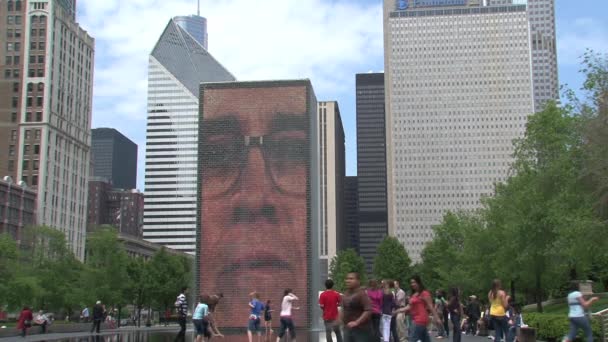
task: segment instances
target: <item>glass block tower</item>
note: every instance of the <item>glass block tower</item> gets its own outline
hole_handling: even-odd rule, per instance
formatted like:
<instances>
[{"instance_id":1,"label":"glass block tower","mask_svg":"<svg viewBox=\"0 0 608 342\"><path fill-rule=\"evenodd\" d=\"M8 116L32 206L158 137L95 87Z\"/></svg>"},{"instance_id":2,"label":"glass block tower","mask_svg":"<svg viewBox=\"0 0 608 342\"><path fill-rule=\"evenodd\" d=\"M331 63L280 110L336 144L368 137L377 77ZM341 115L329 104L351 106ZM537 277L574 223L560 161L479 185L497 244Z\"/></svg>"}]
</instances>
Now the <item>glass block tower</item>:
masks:
<instances>
[{"instance_id":1,"label":"glass block tower","mask_svg":"<svg viewBox=\"0 0 608 342\"><path fill-rule=\"evenodd\" d=\"M385 73L387 120L387 134L389 233L402 241L414 261L419 261L421 250L433 236L432 227L440 222L447 210L472 210L479 207L481 198L493 193L493 183L505 180L508 175L513 151L512 140L524 135L527 116L534 112L534 99L530 33L527 4L511 4L489 5L487 1L471 0L414 0L406 1L384 0Z\"/></svg>"},{"instance_id":2,"label":"glass block tower","mask_svg":"<svg viewBox=\"0 0 608 342\"><path fill-rule=\"evenodd\" d=\"M235 81L234 76L206 51L201 43L187 31L171 19L165 29L149 57L148 80L148 110L146 144L144 215L143 235L146 240L189 253L194 253L196 246L196 225L197 163L199 84L205 82Z\"/></svg>"}]
</instances>

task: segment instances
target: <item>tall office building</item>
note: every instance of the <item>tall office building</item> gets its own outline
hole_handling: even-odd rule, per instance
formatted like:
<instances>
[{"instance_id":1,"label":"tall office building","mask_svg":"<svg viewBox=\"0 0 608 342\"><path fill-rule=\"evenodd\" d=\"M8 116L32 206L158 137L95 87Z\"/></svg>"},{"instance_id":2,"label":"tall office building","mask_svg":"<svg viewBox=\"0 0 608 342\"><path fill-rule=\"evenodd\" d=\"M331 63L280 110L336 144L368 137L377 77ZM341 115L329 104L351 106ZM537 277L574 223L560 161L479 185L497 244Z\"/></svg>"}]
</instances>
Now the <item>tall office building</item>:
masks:
<instances>
[{"instance_id":1,"label":"tall office building","mask_svg":"<svg viewBox=\"0 0 608 342\"><path fill-rule=\"evenodd\" d=\"M115 129L111 128L97 128L92 130L91 150L92 152L93 176L104 178L110 182L114 188L127 189L136 189L137 161L137 152L138 148L135 143Z\"/></svg>"},{"instance_id":2,"label":"tall office building","mask_svg":"<svg viewBox=\"0 0 608 342\"><path fill-rule=\"evenodd\" d=\"M356 102L357 152L359 224L358 228L359 238L359 253L365 260L368 273L372 271L373 261L377 251L377 246L388 233L387 209L386 152L384 73L379 73L356 74Z\"/></svg>"},{"instance_id":3,"label":"tall office building","mask_svg":"<svg viewBox=\"0 0 608 342\"><path fill-rule=\"evenodd\" d=\"M531 33L532 64L535 107L535 111L541 111L545 103L549 100L559 100L559 88L557 58L556 33L555 24L555 0L527 0L528 7L528 11ZM516 2L519 0L512 0Z\"/></svg>"},{"instance_id":4,"label":"tall office building","mask_svg":"<svg viewBox=\"0 0 608 342\"><path fill-rule=\"evenodd\" d=\"M512 159L513 148L512 141L525 133L526 117L534 111L534 101L532 87L530 34L526 5L510 5L484 6L485 1L467 0L426 0L406 1L384 0L384 17L387 121L389 225L391 234L402 241L414 261L419 261L421 251L432 236L432 227L439 223L447 210L468 210L478 208L482 197L493 193L493 184L506 179Z\"/></svg>"},{"instance_id":5,"label":"tall office building","mask_svg":"<svg viewBox=\"0 0 608 342\"><path fill-rule=\"evenodd\" d=\"M0 82L0 174L24 181L29 187L37 190L37 223L56 228L65 233L69 246L78 258L83 259L86 228L87 179L89 171L93 73L94 57L94 39L77 24L75 16L75 0L25 1L0 1L0 46L0 72L3 76Z\"/></svg>"},{"instance_id":6,"label":"tall office building","mask_svg":"<svg viewBox=\"0 0 608 342\"><path fill-rule=\"evenodd\" d=\"M215 60L195 38L172 19L169 22L149 57L148 80L148 110L146 144L146 156L144 210L144 238L149 241L194 254L196 246L197 171L199 83L207 82L234 81L234 76Z\"/></svg>"},{"instance_id":7,"label":"tall office building","mask_svg":"<svg viewBox=\"0 0 608 342\"><path fill-rule=\"evenodd\" d=\"M188 32L194 38L207 50L208 48L208 42L207 19L198 15L191 15L187 16L178 16L174 17L174 21L182 28Z\"/></svg>"},{"instance_id":8,"label":"tall office building","mask_svg":"<svg viewBox=\"0 0 608 342\"><path fill-rule=\"evenodd\" d=\"M353 249L358 252L359 250L359 235L358 228L359 224L358 213L358 183L357 176L346 176L344 184L344 223L346 227L346 248Z\"/></svg>"},{"instance_id":9,"label":"tall office building","mask_svg":"<svg viewBox=\"0 0 608 342\"><path fill-rule=\"evenodd\" d=\"M37 192L19 184L14 184L12 177L6 176L0 180L0 234L8 234L19 243L23 235L23 228L36 224L36 214L35 216Z\"/></svg>"},{"instance_id":10,"label":"tall office building","mask_svg":"<svg viewBox=\"0 0 608 342\"><path fill-rule=\"evenodd\" d=\"M319 118L319 140L321 155L320 161L321 183L321 211L320 254L321 279L326 279L328 275L329 264L338 252L346 248L346 227L344 223L344 189L345 167L345 137L338 103L334 101L319 101L317 106Z\"/></svg>"}]
</instances>

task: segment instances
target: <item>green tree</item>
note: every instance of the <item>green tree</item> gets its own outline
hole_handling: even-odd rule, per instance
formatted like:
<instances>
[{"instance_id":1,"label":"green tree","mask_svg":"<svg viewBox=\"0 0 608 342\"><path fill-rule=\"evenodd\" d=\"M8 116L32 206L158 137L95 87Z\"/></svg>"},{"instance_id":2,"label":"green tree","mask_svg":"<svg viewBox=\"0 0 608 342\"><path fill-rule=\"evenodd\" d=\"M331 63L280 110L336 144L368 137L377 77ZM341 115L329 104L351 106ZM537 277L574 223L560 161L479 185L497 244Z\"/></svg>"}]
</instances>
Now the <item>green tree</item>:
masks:
<instances>
[{"instance_id":1,"label":"green tree","mask_svg":"<svg viewBox=\"0 0 608 342\"><path fill-rule=\"evenodd\" d=\"M330 277L334 280L336 291L344 291L345 287L344 281L348 273L353 272L359 273L362 284L366 282L366 278L365 263L362 257L359 256L354 249L346 249L337 253L335 257L331 260L329 270Z\"/></svg>"},{"instance_id":2,"label":"green tree","mask_svg":"<svg viewBox=\"0 0 608 342\"><path fill-rule=\"evenodd\" d=\"M193 276L191 263L187 261L185 257L169 254L165 248L161 248L152 258L149 262L147 266L149 285L150 283L149 294L150 303L157 309L161 309L165 310L173 305L182 287L187 286L191 286Z\"/></svg>"},{"instance_id":3,"label":"green tree","mask_svg":"<svg viewBox=\"0 0 608 342\"><path fill-rule=\"evenodd\" d=\"M106 226L97 229L88 235L87 242L85 265L86 265L84 278L87 290L86 303L94 303L97 299L108 305L115 307L121 307L129 301L125 296L125 288L128 284L126 270L127 272L128 257L123 245L118 239L118 234L115 228Z\"/></svg>"},{"instance_id":4,"label":"green tree","mask_svg":"<svg viewBox=\"0 0 608 342\"><path fill-rule=\"evenodd\" d=\"M397 280L401 283L411 275L411 261L406 250L399 240L394 237L386 236L378 246L373 268L374 274L378 279L386 279Z\"/></svg>"}]
</instances>

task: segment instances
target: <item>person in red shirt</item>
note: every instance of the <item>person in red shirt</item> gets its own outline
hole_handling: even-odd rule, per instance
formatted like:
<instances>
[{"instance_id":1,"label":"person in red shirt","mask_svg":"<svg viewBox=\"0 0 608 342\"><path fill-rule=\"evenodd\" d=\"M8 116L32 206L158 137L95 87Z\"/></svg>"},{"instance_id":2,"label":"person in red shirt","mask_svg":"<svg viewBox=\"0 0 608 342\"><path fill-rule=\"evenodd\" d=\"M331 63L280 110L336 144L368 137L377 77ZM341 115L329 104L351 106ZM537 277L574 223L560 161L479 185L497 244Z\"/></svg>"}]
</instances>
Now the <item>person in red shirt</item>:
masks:
<instances>
[{"instance_id":1,"label":"person in red shirt","mask_svg":"<svg viewBox=\"0 0 608 342\"><path fill-rule=\"evenodd\" d=\"M410 328L410 336L409 341L431 342L430 336L427 327L429 323L429 317L428 313L430 312L435 319L434 323L438 326L441 326L442 322L433 304L431 294L425 288L419 276L417 274L411 278L410 283L412 294L409 300L409 304L404 308L396 310L395 314L402 312L405 313L409 313L412 319L412 325Z\"/></svg>"},{"instance_id":2,"label":"person in red shirt","mask_svg":"<svg viewBox=\"0 0 608 342\"><path fill-rule=\"evenodd\" d=\"M21 332L21 337L25 337L27 333L27 329L31 327L32 326L33 316L32 312L28 306L25 306L21 312L17 321L17 329L22 331Z\"/></svg>"},{"instance_id":3,"label":"person in red shirt","mask_svg":"<svg viewBox=\"0 0 608 342\"><path fill-rule=\"evenodd\" d=\"M340 329L338 308L341 304L342 299L341 294L333 289L334 283L332 279L327 279L325 283L326 290L319 296L319 304L323 312L323 317L325 325L326 335L326 341L333 342L332 335L332 329L335 334L337 342L342 342L342 337Z\"/></svg>"}]
</instances>

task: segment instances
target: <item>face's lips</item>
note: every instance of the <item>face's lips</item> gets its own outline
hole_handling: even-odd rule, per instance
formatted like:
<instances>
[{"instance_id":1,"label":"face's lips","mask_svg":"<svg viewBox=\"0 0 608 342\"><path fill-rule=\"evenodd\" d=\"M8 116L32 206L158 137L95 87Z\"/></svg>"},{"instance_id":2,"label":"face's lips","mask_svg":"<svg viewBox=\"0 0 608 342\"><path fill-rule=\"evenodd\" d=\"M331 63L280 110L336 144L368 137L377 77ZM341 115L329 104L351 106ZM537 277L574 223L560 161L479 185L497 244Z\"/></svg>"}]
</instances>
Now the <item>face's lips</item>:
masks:
<instances>
[{"instance_id":1,"label":"face's lips","mask_svg":"<svg viewBox=\"0 0 608 342\"><path fill-rule=\"evenodd\" d=\"M264 256L256 255L252 255L248 257L241 258L234 262L228 264L221 270L225 273L234 272L241 272L244 270L250 270L267 268L280 269L286 270L293 271L292 265L288 262L274 255L269 254Z\"/></svg>"}]
</instances>

